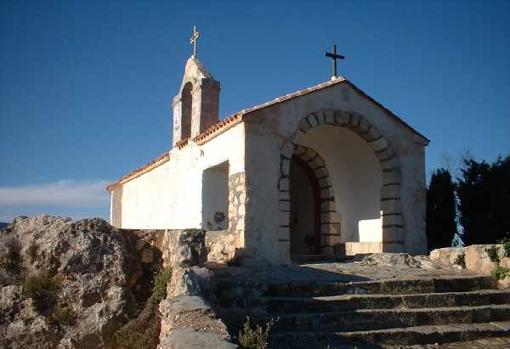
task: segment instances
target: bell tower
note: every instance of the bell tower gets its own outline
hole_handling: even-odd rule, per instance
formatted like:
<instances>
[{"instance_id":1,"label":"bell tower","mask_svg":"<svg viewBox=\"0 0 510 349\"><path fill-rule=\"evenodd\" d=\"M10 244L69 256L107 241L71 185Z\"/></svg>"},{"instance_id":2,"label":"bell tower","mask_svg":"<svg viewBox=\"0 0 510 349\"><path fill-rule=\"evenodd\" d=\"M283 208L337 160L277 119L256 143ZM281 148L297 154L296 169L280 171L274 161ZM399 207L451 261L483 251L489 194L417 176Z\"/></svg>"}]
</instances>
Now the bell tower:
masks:
<instances>
[{"instance_id":1,"label":"bell tower","mask_svg":"<svg viewBox=\"0 0 510 349\"><path fill-rule=\"evenodd\" d=\"M195 26L189 43L193 45L193 54L187 61L182 82L178 93L173 99L173 140L172 145L175 147L179 142L196 136L218 121L219 109L220 82L214 79L197 57L197 42L199 35Z\"/></svg>"}]
</instances>

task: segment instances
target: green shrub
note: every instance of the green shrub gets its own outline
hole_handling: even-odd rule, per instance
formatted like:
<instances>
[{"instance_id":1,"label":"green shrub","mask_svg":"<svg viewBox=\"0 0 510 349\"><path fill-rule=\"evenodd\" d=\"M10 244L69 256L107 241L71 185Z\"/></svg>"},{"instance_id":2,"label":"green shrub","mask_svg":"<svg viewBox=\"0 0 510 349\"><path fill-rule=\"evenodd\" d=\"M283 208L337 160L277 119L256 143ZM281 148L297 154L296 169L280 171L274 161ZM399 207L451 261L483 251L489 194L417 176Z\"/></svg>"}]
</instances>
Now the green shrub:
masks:
<instances>
[{"instance_id":1,"label":"green shrub","mask_svg":"<svg viewBox=\"0 0 510 349\"><path fill-rule=\"evenodd\" d=\"M262 326L258 325L253 327L250 321L249 317L247 317L242 329L239 333L238 337L239 343L241 348L246 349L264 349L268 348L269 334L271 330L275 323L273 319L269 320L265 325L265 330Z\"/></svg>"},{"instance_id":2,"label":"green shrub","mask_svg":"<svg viewBox=\"0 0 510 349\"><path fill-rule=\"evenodd\" d=\"M138 348L152 349L157 347L159 341L160 323L160 318L158 312L158 304L149 300L144 308L140 313L137 318L131 320L114 333L114 342L111 347L117 349L140 349Z\"/></svg>"},{"instance_id":3,"label":"green shrub","mask_svg":"<svg viewBox=\"0 0 510 349\"><path fill-rule=\"evenodd\" d=\"M149 300L157 304L166 298L167 294L167 285L171 278L172 272L171 268L168 268L161 271L155 276L154 280L153 293Z\"/></svg>"},{"instance_id":4,"label":"green shrub","mask_svg":"<svg viewBox=\"0 0 510 349\"><path fill-rule=\"evenodd\" d=\"M28 277L23 283L23 295L28 298L32 299L35 309L41 313L48 313L56 304L60 287L60 282L55 278L50 277L45 274L41 274Z\"/></svg>"},{"instance_id":5,"label":"green shrub","mask_svg":"<svg viewBox=\"0 0 510 349\"><path fill-rule=\"evenodd\" d=\"M30 263L34 263L37 259L38 255L38 249L37 245L33 242L32 242L29 247L27 252L30 258Z\"/></svg>"},{"instance_id":6,"label":"green shrub","mask_svg":"<svg viewBox=\"0 0 510 349\"><path fill-rule=\"evenodd\" d=\"M68 326L74 324L76 316L74 312L71 307L65 306L60 305L62 304L58 304L53 307L52 313L47 317L47 322L50 324L64 326Z\"/></svg>"},{"instance_id":7,"label":"green shrub","mask_svg":"<svg viewBox=\"0 0 510 349\"><path fill-rule=\"evenodd\" d=\"M506 257L510 257L510 237L505 237L498 242L502 244L503 244L504 252L505 252L504 255Z\"/></svg>"},{"instance_id":8,"label":"green shrub","mask_svg":"<svg viewBox=\"0 0 510 349\"><path fill-rule=\"evenodd\" d=\"M487 253L491 261L494 262L498 263L500 260L498 252L499 251L499 247L497 246L493 246L490 248L485 250Z\"/></svg>"},{"instance_id":9,"label":"green shrub","mask_svg":"<svg viewBox=\"0 0 510 349\"><path fill-rule=\"evenodd\" d=\"M460 267L466 268L465 259L465 254L459 254L454 261L454 264L457 265L462 266Z\"/></svg>"},{"instance_id":10,"label":"green shrub","mask_svg":"<svg viewBox=\"0 0 510 349\"><path fill-rule=\"evenodd\" d=\"M8 272L16 275L21 273L23 260L21 254L21 247L18 241L14 240L11 240L6 243L7 253L4 258L0 266L2 268Z\"/></svg>"},{"instance_id":11,"label":"green shrub","mask_svg":"<svg viewBox=\"0 0 510 349\"><path fill-rule=\"evenodd\" d=\"M510 276L510 269L503 267L499 266L493 271L492 275L498 280L501 280L507 277L508 276Z\"/></svg>"}]
</instances>

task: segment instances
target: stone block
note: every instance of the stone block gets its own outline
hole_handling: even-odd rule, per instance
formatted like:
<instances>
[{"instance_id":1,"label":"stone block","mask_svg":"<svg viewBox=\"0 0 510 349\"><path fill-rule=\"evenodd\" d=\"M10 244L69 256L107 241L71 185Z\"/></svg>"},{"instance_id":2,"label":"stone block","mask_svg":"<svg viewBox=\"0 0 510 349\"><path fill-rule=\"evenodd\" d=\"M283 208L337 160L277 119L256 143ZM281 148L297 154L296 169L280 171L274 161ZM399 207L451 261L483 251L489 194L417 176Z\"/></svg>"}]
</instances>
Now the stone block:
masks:
<instances>
[{"instance_id":1,"label":"stone block","mask_svg":"<svg viewBox=\"0 0 510 349\"><path fill-rule=\"evenodd\" d=\"M349 112L341 111L337 111L339 112L335 112L335 119L337 124L341 126L345 126L349 124L351 115Z\"/></svg>"},{"instance_id":2,"label":"stone block","mask_svg":"<svg viewBox=\"0 0 510 349\"><path fill-rule=\"evenodd\" d=\"M162 249L165 265L169 266L173 269L190 266L199 265L205 262L207 258L207 252L205 244L205 231L197 229L186 229L182 230L170 230L166 231L163 240Z\"/></svg>"},{"instance_id":3,"label":"stone block","mask_svg":"<svg viewBox=\"0 0 510 349\"><path fill-rule=\"evenodd\" d=\"M465 247L465 260L466 268L471 271L478 273L485 274L490 274L498 267L498 262L492 261L487 251L493 247L498 247L498 258L501 259L504 257L504 250L502 245L486 244L480 245L472 245Z\"/></svg>"},{"instance_id":4,"label":"stone block","mask_svg":"<svg viewBox=\"0 0 510 349\"><path fill-rule=\"evenodd\" d=\"M450 267L456 265L456 261L458 260L459 256L464 255L465 252L463 247L449 247L445 248L435 249L430 252L430 258L433 263L440 266L445 267Z\"/></svg>"},{"instance_id":5,"label":"stone block","mask_svg":"<svg viewBox=\"0 0 510 349\"><path fill-rule=\"evenodd\" d=\"M329 109L328 110L324 110L324 122L328 124L334 124L335 122L335 120L334 111Z\"/></svg>"},{"instance_id":6,"label":"stone block","mask_svg":"<svg viewBox=\"0 0 510 349\"><path fill-rule=\"evenodd\" d=\"M378 140L368 143L369 146L376 152L381 151L387 148L389 144L386 138L379 138Z\"/></svg>"}]
</instances>

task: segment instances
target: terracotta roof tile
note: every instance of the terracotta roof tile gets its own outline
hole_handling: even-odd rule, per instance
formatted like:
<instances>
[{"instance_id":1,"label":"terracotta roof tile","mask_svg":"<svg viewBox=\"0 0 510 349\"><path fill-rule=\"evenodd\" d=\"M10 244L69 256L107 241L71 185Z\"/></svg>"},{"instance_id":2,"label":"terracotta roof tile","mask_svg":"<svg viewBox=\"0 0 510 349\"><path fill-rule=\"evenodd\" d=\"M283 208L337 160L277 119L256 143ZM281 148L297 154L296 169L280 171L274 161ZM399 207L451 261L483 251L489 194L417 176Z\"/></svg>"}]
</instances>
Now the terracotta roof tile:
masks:
<instances>
[{"instance_id":1,"label":"terracotta roof tile","mask_svg":"<svg viewBox=\"0 0 510 349\"><path fill-rule=\"evenodd\" d=\"M123 184L153 169L170 160L170 156L169 152L165 152L165 153L161 155L155 159L144 165L132 171L115 182L108 185L106 190L111 191L117 184Z\"/></svg>"}]
</instances>

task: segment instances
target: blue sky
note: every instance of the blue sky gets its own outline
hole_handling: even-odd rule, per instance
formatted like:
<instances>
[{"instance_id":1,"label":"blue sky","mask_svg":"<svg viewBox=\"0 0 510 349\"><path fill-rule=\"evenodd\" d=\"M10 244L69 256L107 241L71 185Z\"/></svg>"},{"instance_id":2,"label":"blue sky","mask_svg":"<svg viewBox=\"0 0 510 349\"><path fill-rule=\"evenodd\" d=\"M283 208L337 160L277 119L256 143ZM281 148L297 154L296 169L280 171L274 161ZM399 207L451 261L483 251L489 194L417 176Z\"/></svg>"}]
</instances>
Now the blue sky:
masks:
<instances>
[{"instance_id":1,"label":"blue sky","mask_svg":"<svg viewBox=\"0 0 510 349\"><path fill-rule=\"evenodd\" d=\"M168 150L171 142L171 99L178 89L184 65L191 52L188 40L193 24L197 25L202 35L199 42L199 57L222 85L220 114L224 116L275 97L328 80L331 73L329 61L322 54L335 43L347 59L340 64L340 72L432 140L427 150L427 172L447 164L455 169L459 157L468 151L477 159L494 160L497 156L510 153L510 1L199 1L0 1L0 221L10 220L15 215L45 213L78 216L108 216L108 199L104 185Z\"/></svg>"}]
</instances>

